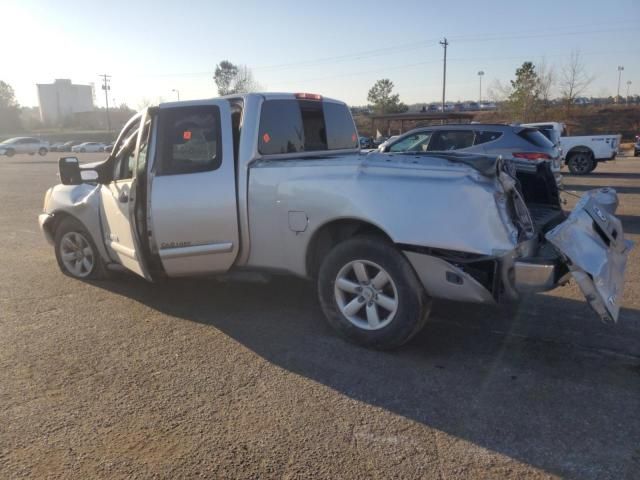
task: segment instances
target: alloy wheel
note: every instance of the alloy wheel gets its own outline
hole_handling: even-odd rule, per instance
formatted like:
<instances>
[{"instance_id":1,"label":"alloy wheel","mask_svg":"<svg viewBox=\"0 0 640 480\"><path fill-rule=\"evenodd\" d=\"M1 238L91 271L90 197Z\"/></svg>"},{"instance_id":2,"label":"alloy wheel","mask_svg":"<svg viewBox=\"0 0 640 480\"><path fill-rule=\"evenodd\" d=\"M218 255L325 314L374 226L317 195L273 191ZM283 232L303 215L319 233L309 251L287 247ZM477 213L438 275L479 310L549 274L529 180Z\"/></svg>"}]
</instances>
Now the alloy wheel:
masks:
<instances>
[{"instance_id":1,"label":"alloy wheel","mask_svg":"<svg viewBox=\"0 0 640 480\"><path fill-rule=\"evenodd\" d=\"M383 328L392 322L398 309L399 301L397 288L392 278L386 270L376 263L365 260L353 260L345 265L338 273L335 281L334 294L337 305L344 317L356 327L366 330L377 330Z\"/></svg>"}]
</instances>

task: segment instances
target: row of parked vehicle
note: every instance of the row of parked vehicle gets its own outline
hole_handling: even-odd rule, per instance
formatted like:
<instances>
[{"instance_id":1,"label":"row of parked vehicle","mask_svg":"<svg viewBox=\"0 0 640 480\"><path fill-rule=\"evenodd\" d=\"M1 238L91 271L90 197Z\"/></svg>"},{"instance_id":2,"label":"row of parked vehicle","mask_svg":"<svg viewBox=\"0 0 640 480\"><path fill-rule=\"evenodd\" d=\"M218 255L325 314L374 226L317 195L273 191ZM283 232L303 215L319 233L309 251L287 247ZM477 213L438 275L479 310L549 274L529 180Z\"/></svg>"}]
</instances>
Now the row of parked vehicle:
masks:
<instances>
[{"instance_id":1,"label":"row of parked vehicle","mask_svg":"<svg viewBox=\"0 0 640 480\"><path fill-rule=\"evenodd\" d=\"M439 152L456 151L492 155L500 155L521 168L531 167L532 163L542 160L549 161L558 181L561 166L565 163L573 174L584 175L593 172L599 163L615 159L620 145L620 135L576 136L568 136L565 125L557 121L516 125L472 123L468 124L451 124L418 128L401 135L388 138L382 137L377 140L366 137L360 137L360 145L362 149L378 148L382 152Z\"/></svg>"},{"instance_id":2,"label":"row of parked vehicle","mask_svg":"<svg viewBox=\"0 0 640 480\"><path fill-rule=\"evenodd\" d=\"M559 147L534 126L476 124L419 128L369 152L361 151L353 119L346 103L309 93L253 93L187 102L173 102L143 110L126 124L104 162L80 165L77 156L63 156L59 163L61 184L47 190L39 223L46 239L52 244L61 271L77 279L107 278L112 270L127 269L151 281L174 277L243 273L247 271L284 272L315 280L319 302L329 323L350 341L382 350L400 346L421 330L427 319L433 298L490 304L517 301L527 294L551 290L574 279L598 316L605 322L617 322L622 296L626 260L633 243L626 241L621 222L615 215L618 199L614 188L598 188L585 192L571 213L563 210L554 173L559 171Z\"/></svg>"},{"instance_id":3,"label":"row of parked vehicle","mask_svg":"<svg viewBox=\"0 0 640 480\"><path fill-rule=\"evenodd\" d=\"M97 142L85 142L75 141L59 142L51 144L47 141L42 140L34 137L16 137L0 142L0 155L11 157L16 154L26 154L35 155L36 153L43 156L50 152L75 152L79 153L90 152L110 152L113 144L108 144Z\"/></svg>"}]
</instances>

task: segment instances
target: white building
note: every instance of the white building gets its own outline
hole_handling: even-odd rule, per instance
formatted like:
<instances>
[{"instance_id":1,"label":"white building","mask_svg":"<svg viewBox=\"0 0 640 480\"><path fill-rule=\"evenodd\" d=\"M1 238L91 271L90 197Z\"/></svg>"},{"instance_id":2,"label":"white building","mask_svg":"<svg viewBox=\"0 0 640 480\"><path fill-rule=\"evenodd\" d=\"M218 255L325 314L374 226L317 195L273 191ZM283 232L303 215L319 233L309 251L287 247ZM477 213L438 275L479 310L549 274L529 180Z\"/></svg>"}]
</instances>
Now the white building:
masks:
<instances>
[{"instance_id":1,"label":"white building","mask_svg":"<svg viewBox=\"0 0 640 480\"><path fill-rule=\"evenodd\" d=\"M37 84L41 121L46 124L56 124L72 114L82 112L94 111L93 98L93 89L91 85L76 85L72 84L70 79L57 79L51 84Z\"/></svg>"}]
</instances>

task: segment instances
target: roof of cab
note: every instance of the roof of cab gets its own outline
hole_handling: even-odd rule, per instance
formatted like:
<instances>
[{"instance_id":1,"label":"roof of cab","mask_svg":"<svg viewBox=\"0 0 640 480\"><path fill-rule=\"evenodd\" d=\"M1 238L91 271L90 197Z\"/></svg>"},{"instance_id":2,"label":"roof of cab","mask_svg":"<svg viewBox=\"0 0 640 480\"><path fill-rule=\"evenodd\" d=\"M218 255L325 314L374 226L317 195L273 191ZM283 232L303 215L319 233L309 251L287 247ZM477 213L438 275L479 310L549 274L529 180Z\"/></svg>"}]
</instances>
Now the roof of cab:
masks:
<instances>
[{"instance_id":1,"label":"roof of cab","mask_svg":"<svg viewBox=\"0 0 640 480\"><path fill-rule=\"evenodd\" d=\"M195 105L205 104L212 100L223 100L246 99L250 97L260 97L266 100L295 100L298 92L254 92L252 93L231 94L225 96L209 98L197 100L191 100L168 102L160 103L159 108ZM323 96L322 96L322 101L342 104L347 104L345 102L335 99Z\"/></svg>"}]
</instances>

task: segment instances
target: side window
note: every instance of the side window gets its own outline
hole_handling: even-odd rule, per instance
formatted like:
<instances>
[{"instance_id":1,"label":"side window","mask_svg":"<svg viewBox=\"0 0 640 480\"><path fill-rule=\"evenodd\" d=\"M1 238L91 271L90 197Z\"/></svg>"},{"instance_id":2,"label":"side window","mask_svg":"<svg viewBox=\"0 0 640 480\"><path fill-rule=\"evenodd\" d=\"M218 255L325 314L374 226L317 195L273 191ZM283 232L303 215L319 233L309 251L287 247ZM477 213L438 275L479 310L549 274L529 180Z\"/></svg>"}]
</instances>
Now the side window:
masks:
<instances>
[{"instance_id":1,"label":"side window","mask_svg":"<svg viewBox=\"0 0 640 480\"><path fill-rule=\"evenodd\" d=\"M160 112L160 136L159 151L160 157L158 175L187 174L214 170L220 167L222 159L222 153L220 119L220 113L218 107L210 105L203 106L184 107L169 109Z\"/></svg>"},{"instance_id":2,"label":"side window","mask_svg":"<svg viewBox=\"0 0 640 480\"><path fill-rule=\"evenodd\" d=\"M441 130L434 133L431 141L428 147L428 151L449 151L467 148L473 145L475 133L470 130L447 131L445 130Z\"/></svg>"},{"instance_id":3,"label":"side window","mask_svg":"<svg viewBox=\"0 0 640 480\"><path fill-rule=\"evenodd\" d=\"M496 140L502 136L502 132L490 131L475 131L475 138L474 145L478 145Z\"/></svg>"},{"instance_id":4,"label":"side window","mask_svg":"<svg viewBox=\"0 0 640 480\"><path fill-rule=\"evenodd\" d=\"M116 160L114 170L114 180L124 180L133 178L133 173L135 158L135 146L137 133L138 129L136 129L128 135L116 157Z\"/></svg>"},{"instance_id":5,"label":"side window","mask_svg":"<svg viewBox=\"0 0 640 480\"><path fill-rule=\"evenodd\" d=\"M390 146L389 151L392 152L426 152L432 132L421 132L410 135Z\"/></svg>"}]
</instances>

